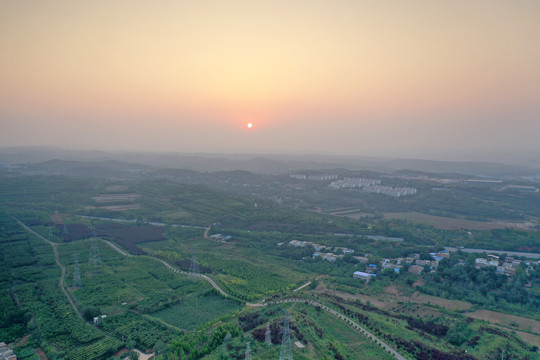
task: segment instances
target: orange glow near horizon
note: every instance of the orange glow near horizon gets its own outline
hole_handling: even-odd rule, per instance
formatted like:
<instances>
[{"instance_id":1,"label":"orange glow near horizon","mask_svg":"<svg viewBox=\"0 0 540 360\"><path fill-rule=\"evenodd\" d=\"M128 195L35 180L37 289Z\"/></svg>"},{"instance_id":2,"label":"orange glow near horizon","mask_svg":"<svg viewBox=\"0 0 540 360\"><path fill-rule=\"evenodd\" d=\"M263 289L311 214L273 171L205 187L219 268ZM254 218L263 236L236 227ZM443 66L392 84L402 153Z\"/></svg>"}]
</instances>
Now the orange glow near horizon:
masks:
<instances>
[{"instance_id":1,"label":"orange glow near horizon","mask_svg":"<svg viewBox=\"0 0 540 360\"><path fill-rule=\"evenodd\" d=\"M411 129L420 124L437 123L442 129L454 127L448 114L464 114L473 121L472 128L478 135L487 122L496 122L492 115L510 113L514 117L538 118L540 105L540 52L535 35L540 33L540 2L509 2L502 0L480 0L472 2L438 2L390 0L392 4L360 1L316 2L294 0L283 2L237 0L230 2L211 0L207 2L187 1L151 2L140 0L120 0L113 2L77 2L61 0L52 3L31 0L0 2L0 53L0 94L0 142L7 145L46 141L21 130L50 122L60 125L78 121L88 133L103 134L109 127L124 129L132 135L124 138L111 137L110 148L122 141L129 147L148 142L149 149L165 146L162 141L146 139L144 131L155 126L165 133L182 136L209 128L231 137L248 123L256 124L258 140L256 144L231 141L236 147L230 151L252 151L265 142L270 152L274 143L281 149L302 150L317 142L344 152L354 153L383 144L382 134L389 129L416 137ZM198 147L197 143L171 141L166 148ZM335 142L320 142L317 138L334 135ZM53 126L47 142L55 143ZM428 137L445 140L444 134ZM522 120L521 127L529 126L529 120ZM363 134L362 142L354 134Z\"/></svg>"}]
</instances>

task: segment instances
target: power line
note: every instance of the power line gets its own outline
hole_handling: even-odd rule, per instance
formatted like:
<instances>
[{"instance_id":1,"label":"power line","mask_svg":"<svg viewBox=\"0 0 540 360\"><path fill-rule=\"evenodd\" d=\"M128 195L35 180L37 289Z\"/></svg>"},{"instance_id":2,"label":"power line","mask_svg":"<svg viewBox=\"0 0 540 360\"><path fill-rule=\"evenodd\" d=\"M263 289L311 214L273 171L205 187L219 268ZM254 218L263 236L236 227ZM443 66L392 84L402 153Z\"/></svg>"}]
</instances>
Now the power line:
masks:
<instances>
[{"instance_id":1,"label":"power line","mask_svg":"<svg viewBox=\"0 0 540 360\"><path fill-rule=\"evenodd\" d=\"M73 255L74 259L74 268L73 283L73 287L76 288L82 288L82 283L79 265L79 254L77 253Z\"/></svg>"},{"instance_id":2,"label":"power line","mask_svg":"<svg viewBox=\"0 0 540 360\"><path fill-rule=\"evenodd\" d=\"M99 247L97 239L95 236L95 229L93 232L92 244L90 248L89 261L89 265L97 266L101 261Z\"/></svg>"},{"instance_id":3,"label":"power line","mask_svg":"<svg viewBox=\"0 0 540 360\"><path fill-rule=\"evenodd\" d=\"M200 278L200 274L199 265L197 261L196 246L197 245L193 245L192 252L192 259L190 269L190 278L195 281L196 281Z\"/></svg>"},{"instance_id":4,"label":"power line","mask_svg":"<svg viewBox=\"0 0 540 360\"><path fill-rule=\"evenodd\" d=\"M266 328L265 337L265 344L267 345L271 345L271 337L270 324L267 324Z\"/></svg>"},{"instance_id":5,"label":"power line","mask_svg":"<svg viewBox=\"0 0 540 360\"><path fill-rule=\"evenodd\" d=\"M250 342L247 342L247 344L245 354L245 360L252 360L251 351L251 349Z\"/></svg>"},{"instance_id":6,"label":"power line","mask_svg":"<svg viewBox=\"0 0 540 360\"><path fill-rule=\"evenodd\" d=\"M292 346L291 341L290 335L289 320L289 314L287 310L284 322L283 330L282 345L280 355L280 360L293 360Z\"/></svg>"}]
</instances>

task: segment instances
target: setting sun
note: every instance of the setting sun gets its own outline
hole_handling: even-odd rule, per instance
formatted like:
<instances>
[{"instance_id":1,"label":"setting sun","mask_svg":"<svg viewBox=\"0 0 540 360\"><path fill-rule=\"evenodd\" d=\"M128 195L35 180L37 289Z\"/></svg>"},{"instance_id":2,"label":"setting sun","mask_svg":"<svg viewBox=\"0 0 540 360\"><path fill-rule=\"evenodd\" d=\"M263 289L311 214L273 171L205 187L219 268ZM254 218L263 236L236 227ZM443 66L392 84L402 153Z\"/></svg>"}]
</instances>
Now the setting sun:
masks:
<instances>
[{"instance_id":1,"label":"setting sun","mask_svg":"<svg viewBox=\"0 0 540 360\"><path fill-rule=\"evenodd\" d=\"M247 124L247 126L250 130L253 126L253 125L251 122Z\"/></svg>"}]
</instances>

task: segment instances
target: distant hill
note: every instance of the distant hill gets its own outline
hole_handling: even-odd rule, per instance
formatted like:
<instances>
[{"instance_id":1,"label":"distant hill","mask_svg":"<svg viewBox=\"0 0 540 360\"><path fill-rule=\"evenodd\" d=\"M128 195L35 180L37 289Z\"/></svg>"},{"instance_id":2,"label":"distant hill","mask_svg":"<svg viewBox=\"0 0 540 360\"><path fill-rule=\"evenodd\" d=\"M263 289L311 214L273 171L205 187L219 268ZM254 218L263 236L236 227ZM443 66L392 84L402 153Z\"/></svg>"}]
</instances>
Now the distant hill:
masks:
<instances>
[{"instance_id":1,"label":"distant hill","mask_svg":"<svg viewBox=\"0 0 540 360\"><path fill-rule=\"evenodd\" d=\"M203 172L231 171L240 170L264 174L285 174L291 172L310 170L329 170L333 169L368 170L386 173L402 170L417 171L442 174L449 173L481 176L498 177L536 175L540 173L540 168L484 162L437 161L433 160L375 158L356 156L302 155L268 154L197 154L85 151L64 150L53 148L0 148L0 164L23 164L30 163L35 170L47 168L51 171L61 171L67 167L72 169L77 164L68 162L79 162L93 163L98 167L94 170L89 169L90 165L82 165L85 171L98 171L104 169L108 171L121 170L126 171L138 168L145 169L185 169ZM63 161L55 164L52 160ZM37 162L42 164L36 167Z\"/></svg>"}]
</instances>

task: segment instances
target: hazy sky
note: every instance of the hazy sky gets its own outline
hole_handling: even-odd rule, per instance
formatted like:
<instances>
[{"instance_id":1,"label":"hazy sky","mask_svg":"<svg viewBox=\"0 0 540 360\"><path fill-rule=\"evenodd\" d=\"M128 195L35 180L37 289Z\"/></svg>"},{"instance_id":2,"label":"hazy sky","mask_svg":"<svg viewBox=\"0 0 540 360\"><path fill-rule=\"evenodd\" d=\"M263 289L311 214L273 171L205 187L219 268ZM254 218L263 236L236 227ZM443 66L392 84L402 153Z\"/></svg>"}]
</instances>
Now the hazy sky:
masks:
<instances>
[{"instance_id":1,"label":"hazy sky","mask_svg":"<svg viewBox=\"0 0 540 360\"><path fill-rule=\"evenodd\" d=\"M215 1L211 0L102 0L86 1L0 0L0 146L53 145L72 148L156 150L188 152L315 153L377 155L430 158L466 155L465 159L492 154L528 152L531 157L540 155L540 0L396 0L392 1L336 0Z\"/></svg>"}]
</instances>

